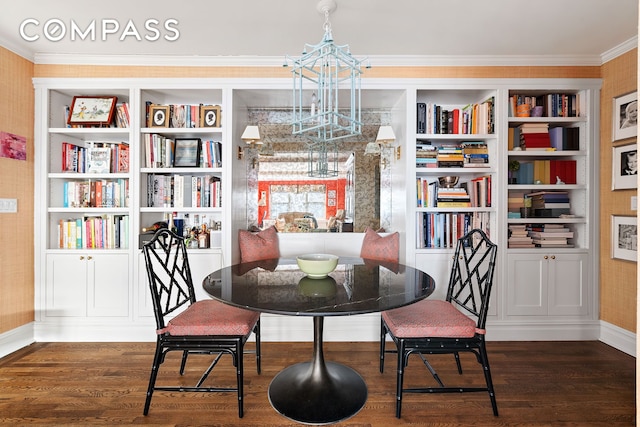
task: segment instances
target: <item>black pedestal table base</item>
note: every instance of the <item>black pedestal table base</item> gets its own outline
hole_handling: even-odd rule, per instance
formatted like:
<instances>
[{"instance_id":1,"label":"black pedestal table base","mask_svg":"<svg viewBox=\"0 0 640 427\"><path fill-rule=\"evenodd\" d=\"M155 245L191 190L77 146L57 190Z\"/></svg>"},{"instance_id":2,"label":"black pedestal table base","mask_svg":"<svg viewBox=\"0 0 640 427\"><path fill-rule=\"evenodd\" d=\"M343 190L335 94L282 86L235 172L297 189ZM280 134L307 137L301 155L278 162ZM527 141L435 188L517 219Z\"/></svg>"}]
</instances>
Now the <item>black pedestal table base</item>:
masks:
<instances>
[{"instance_id":1,"label":"black pedestal table base","mask_svg":"<svg viewBox=\"0 0 640 427\"><path fill-rule=\"evenodd\" d=\"M314 354L311 362L301 363L288 367L276 375L269 386L269 399L274 409L285 417L298 422L310 424L329 424L344 420L356 414L365 404L367 397L367 387L362 377L354 370L344 365L332 362L325 363L323 353L323 316L315 316L314 321Z\"/></svg>"}]
</instances>

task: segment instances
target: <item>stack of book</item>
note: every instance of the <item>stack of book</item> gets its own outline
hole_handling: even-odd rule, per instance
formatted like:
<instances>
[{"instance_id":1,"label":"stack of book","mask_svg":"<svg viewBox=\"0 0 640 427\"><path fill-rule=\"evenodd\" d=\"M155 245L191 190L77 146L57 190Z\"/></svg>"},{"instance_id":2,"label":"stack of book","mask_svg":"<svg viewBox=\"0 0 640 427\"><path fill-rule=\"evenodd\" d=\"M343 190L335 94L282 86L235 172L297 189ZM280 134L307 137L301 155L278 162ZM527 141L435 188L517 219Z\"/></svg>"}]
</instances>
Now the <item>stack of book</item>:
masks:
<instances>
[{"instance_id":1,"label":"stack of book","mask_svg":"<svg viewBox=\"0 0 640 427\"><path fill-rule=\"evenodd\" d=\"M459 145L443 145L438 149L437 156L438 168L454 167L464 167L464 159L462 147Z\"/></svg>"},{"instance_id":2,"label":"stack of book","mask_svg":"<svg viewBox=\"0 0 640 427\"><path fill-rule=\"evenodd\" d=\"M438 166L437 159L438 152L437 147L431 145L423 144L416 144L416 168L435 168Z\"/></svg>"},{"instance_id":3,"label":"stack of book","mask_svg":"<svg viewBox=\"0 0 640 427\"><path fill-rule=\"evenodd\" d=\"M508 228L508 248L528 248L535 247L531 237L529 235L525 224L511 224Z\"/></svg>"},{"instance_id":4,"label":"stack of book","mask_svg":"<svg viewBox=\"0 0 640 427\"><path fill-rule=\"evenodd\" d=\"M524 199L525 191L516 191L510 190L508 193L508 214L509 218L521 218L521 208L525 207L524 203Z\"/></svg>"},{"instance_id":5,"label":"stack of book","mask_svg":"<svg viewBox=\"0 0 640 427\"><path fill-rule=\"evenodd\" d=\"M486 143L482 141L466 141L461 143L464 161L464 167L489 167L489 158L488 149Z\"/></svg>"},{"instance_id":6,"label":"stack of book","mask_svg":"<svg viewBox=\"0 0 640 427\"><path fill-rule=\"evenodd\" d=\"M471 203L470 196L464 188L455 188L437 187L437 207L470 207Z\"/></svg>"},{"instance_id":7,"label":"stack of book","mask_svg":"<svg viewBox=\"0 0 640 427\"><path fill-rule=\"evenodd\" d=\"M555 127L549 129L549 133L551 146L558 151L567 150L579 150L579 127Z\"/></svg>"},{"instance_id":8,"label":"stack of book","mask_svg":"<svg viewBox=\"0 0 640 427\"><path fill-rule=\"evenodd\" d=\"M548 218L559 217L564 214L570 214L570 199L567 191L541 191L539 192L529 193L524 196L530 199L534 217L544 217Z\"/></svg>"},{"instance_id":9,"label":"stack of book","mask_svg":"<svg viewBox=\"0 0 640 427\"><path fill-rule=\"evenodd\" d=\"M518 128L519 130L520 146L523 150L546 150L551 149L551 143L549 134L548 123L523 123Z\"/></svg>"},{"instance_id":10,"label":"stack of book","mask_svg":"<svg viewBox=\"0 0 640 427\"><path fill-rule=\"evenodd\" d=\"M554 248L569 247L575 246L567 240L574 237L573 231L564 224L557 224L541 223L539 224L532 224L527 227L528 234L531 238L533 243L536 247Z\"/></svg>"}]
</instances>

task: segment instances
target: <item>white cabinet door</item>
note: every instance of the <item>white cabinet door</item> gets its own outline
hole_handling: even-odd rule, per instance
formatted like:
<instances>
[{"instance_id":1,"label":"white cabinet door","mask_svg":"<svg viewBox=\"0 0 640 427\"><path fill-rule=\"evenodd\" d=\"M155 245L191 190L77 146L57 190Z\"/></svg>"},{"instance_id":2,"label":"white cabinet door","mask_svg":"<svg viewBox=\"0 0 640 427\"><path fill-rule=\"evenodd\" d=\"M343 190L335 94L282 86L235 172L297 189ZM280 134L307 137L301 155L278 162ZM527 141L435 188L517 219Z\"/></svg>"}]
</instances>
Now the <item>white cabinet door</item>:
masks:
<instances>
[{"instance_id":1,"label":"white cabinet door","mask_svg":"<svg viewBox=\"0 0 640 427\"><path fill-rule=\"evenodd\" d=\"M92 259L88 260L88 284L87 315L97 317L125 317L129 315L130 308L129 299L129 259L128 254L124 253L112 254L106 254L90 255Z\"/></svg>"},{"instance_id":2,"label":"white cabinet door","mask_svg":"<svg viewBox=\"0 0 640 427\"><path fill-rule=\"evenodd\" d=\"M509 254L508 259L507 292L507 315L514 316L539 315L583 315L588 314L587 279L587 262L588 256L584 254L554 254L543 253L539 254Z\"/></svg>"},{"instance_id":3,"label":"white cabinet door","mask_svg":"<svg viewBox=\"0 0 640 427\"><path fill-rule=\"evenodd\" d=\"M75 254L51 254L47 255L46 285L45 288L45 313L46 317L83 317L87 315L87 271L88 267L86 254Z\"/></svg>"},{"instance_id":4,"label":"white cabinet door","mask_svg":"<svg viewBox=\"0 0 640 427\"><path fill-rule=\"evenodd\" d=\"M560 255L549 255L548 263L549 281L554 286L549 288L549 315L584 315L588 314L589 302L587 288L588 279L587 275L588 259L586 255L582 254L564 254Z\"/></svg>"},{"instance_id":5,"label":"white cabinet door","mask_svg":"<svg viewBox=\"0 0 640 427\"><path fill-rule=\"evenodd\" d=\"M75 253L71 254L47 254L46 307L46 317L104 317L127 316L129 312L129 265L127 253L116 254Z\"/></svg>"}]
</instances>

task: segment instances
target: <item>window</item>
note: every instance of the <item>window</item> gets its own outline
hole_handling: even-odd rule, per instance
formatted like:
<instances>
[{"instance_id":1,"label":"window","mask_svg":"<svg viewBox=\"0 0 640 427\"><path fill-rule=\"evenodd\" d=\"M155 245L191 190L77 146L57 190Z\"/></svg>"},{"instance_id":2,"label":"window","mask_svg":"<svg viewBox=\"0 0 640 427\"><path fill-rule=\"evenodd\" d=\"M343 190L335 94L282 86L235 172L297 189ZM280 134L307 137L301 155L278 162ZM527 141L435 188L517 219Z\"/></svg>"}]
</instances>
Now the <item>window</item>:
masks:
<instances>
[{"instance_id":1,"label":"window","mask_svg":"<svg viewBox=\"0 0 640 427\"><path fill-rule=\"evenodd\" d=\"M326 186L318 184L305 184L299 185L293 184L291 185L272 185L270 188L270 218L277 218L280 213L289 212L311 212L315 218L326 218Z\"/></svg>"}]
</instances>

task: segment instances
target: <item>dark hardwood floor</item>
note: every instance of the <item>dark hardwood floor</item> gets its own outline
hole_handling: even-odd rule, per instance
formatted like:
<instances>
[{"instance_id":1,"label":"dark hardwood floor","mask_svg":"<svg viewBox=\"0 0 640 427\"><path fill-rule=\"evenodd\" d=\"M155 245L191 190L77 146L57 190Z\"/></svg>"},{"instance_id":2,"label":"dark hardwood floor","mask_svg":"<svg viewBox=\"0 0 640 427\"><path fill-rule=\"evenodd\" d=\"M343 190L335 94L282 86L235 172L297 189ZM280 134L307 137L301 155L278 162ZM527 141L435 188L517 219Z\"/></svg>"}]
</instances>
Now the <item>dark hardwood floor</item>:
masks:
<instances>
[{"instance_id":1,"label":"dark hardwood floor","mask_svg":"<svg viewBox=\"0 0 640 427\"><path fill-rule=\"evenodd\" d=\"M488 347L500 417L493 417L488 395L484 393L449 394L404 394L402 419L394 417L395 355L388 355L384 375L378 372L378 343L346 343L326 342L325 360L345 363L355 368L366 380L369 390L367 403L360 413L338 425L349 426L392 426L415 425L454 426L635 426L635 359L600 342L489 342ZM37 343L0 360L0 424L12 425L81 426L97 425L120 426L146 425L157 426L280 426L297 425L275 412L269 404L267 390L271 379L285 366L310 359L313 343L263 343L263 373L257 376L253 355L245 355L245 417L237 418L236 394L154 393L149 416L143 416L142 412L154 347L154 343ZM430 358L444 382L483 383L483 377L471 355L462 355L465 374L459 378L452 357L434 356ZM414 358L407 370L407 383L433 380L420 361ZM234 384L234 373L228 358L220 363L212 382ZM162 368L158 382L177 373L179 354L173 354ZM208 364L208 357L198 356L189 359L185 381L196 376L195 370Z\"/></svg>"}]
</instances>

